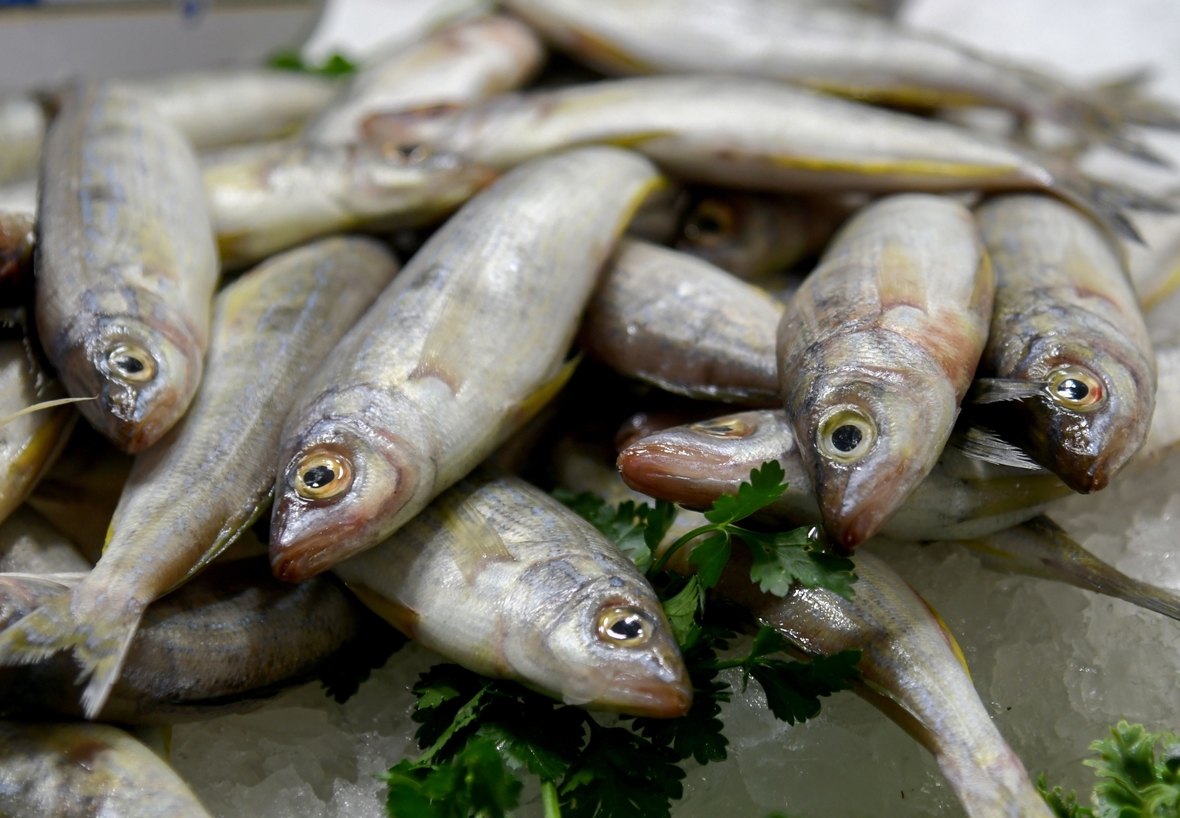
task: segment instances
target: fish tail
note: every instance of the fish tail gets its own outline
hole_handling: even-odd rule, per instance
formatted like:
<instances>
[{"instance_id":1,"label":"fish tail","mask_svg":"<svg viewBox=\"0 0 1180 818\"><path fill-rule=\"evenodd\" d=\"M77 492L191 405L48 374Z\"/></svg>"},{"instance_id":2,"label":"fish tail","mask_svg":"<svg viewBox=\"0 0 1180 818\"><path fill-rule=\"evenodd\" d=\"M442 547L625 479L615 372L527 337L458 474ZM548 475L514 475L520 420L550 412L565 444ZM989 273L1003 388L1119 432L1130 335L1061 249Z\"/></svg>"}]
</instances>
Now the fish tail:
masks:
<instances>
[{"instance_id":1,"label":"fish tail","mask_svg":"<svg viewBox=\"0 0 1180 818\"><path fill-rule=\"evenodd\" d=\"M1052 190L1059 196L1090 214L1115 235L1143 244L1143 240L1125 214L1126 210L1140 210L1164 213L1175 212L1175 206L1165 198L1157 197L1123 185L1099 180L1086 176L1071 166L1063 164L1057 169Z\"/></svg>"},{"instance_id":2,"label":"fish tail","mask_svg":"<svg viewBox=\"0 0 1180 818\"><path fill-rule=\"evenodd\" d=\"M1075 130L1086 142L1102 144L1139 159L1164 167L1170 167L1170 162L1141 141L1129 136L1127 126L1144 126L1170 130L1180 130L1180 112L1174 107L1143 95L1142 88L1147 76L1141 73L1130 77L1087 90L1060 95L1053 118Z\"/></svg>"},{"instance_id":3,"label":"fish tail","mask_svg":"<svg viewBox=\"0 0 1180 818\"><path fill-rule=\"evenodd\" d=\"M72 650L82 669L79 679L91 678L82 695L83 710L87 718L95 718L102 709L121 672L129 647L136 632L145 607L132 599L121 605L104 604L99 611L86 604L89 596L87 582L83 581L69 592L54 598L0 633L0 665L21 665L38 663L61 651Z\"/></svg>"}]
</instances>

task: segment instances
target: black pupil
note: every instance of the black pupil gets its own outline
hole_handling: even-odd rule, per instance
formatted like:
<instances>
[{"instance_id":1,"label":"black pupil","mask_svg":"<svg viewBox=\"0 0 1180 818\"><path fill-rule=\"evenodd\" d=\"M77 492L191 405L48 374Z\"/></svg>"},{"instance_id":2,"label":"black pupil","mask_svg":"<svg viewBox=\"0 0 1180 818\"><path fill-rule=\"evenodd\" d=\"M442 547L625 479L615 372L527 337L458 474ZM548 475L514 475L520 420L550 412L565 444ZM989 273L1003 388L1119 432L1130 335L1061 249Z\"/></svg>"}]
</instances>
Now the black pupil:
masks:
<instances>
[{"instance_id":1,"label":"black pupil","mask_svg":"<svg viewBox=\"0 0 1180 818\"><path fill-rule=\"evenodd\" d=\"M620 640L628 640L636 638L642 635L642 623L637 615L631 615L611 625L608 631L611 636Z\"/></svg>"},{"instance_id":2,"label":"black pupil","mask_svg":"<svg viewBox=\"0 0 1180 818\"><path fill-rule=\"evenodd\" d=\"M1083 400L1089 394L1089 389L1086 384L1079 380L1071 378L1059 383L1057 387L1057 393L1068 400L1077 402Z\"/></svg>"},{"instance_id":3,"label":"black pupil","mask_svg":"<svg viewBox=\"0 0 1180 818\"><path fill-rule=\"evenodd\" d=\"M305 485L316 490L332 482L335 478L335 474L331 468L325 465L320 465L307 470L303 475L303 481Z\"/></svg>"},{"instance_id":4,"label":"black pupil","mask_svg":"<svg viewBox=\"0 0 1180 818\"><path fill-rule=\"evenodd\" d=\"M715 218L708 215L699 215L695 222L695 226L698 232L704 234L721 233L721 223Z\"/></svg>"},{"instance_id":5,"label":"black pupil","mask_svg":"<svg viewBox=\"0 0 1180 818\"><path fill-rule=\"evenodd\" d=\"M861 443L863 436L861 431L857 426L850 424L846 424L837 428L832 435L832 444L838 451L846 453L855 450Z\"/></svg>"},{"instance_id":6,"label":"black pupil","mask_svg":"<svg viewBox=\"0 0 1180 818\"><path fill-rule=\"evenodd\" d=\"M143 371L145 367L142 361L137 358L130 356L121 356L116 359L117 366L124 372L130 374L135 374Z\"/></svg>"}]
</instances>

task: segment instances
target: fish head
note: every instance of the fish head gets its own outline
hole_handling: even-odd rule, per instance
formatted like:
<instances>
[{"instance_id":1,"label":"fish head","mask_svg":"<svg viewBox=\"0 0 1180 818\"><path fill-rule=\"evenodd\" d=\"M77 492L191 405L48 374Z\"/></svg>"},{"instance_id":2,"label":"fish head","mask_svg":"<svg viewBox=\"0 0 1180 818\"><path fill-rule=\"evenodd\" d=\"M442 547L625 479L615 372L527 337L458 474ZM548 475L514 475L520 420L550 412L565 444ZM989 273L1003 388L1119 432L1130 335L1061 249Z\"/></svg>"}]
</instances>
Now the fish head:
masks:
<instances>
[{"instance_id":1,"label":"fish head","mask_svg":"<svg viewBox=\"0 0 1180 818\"><path fill-rule=\"evenodd\" d=\"M636 491L693 508L708 508L720 495L736 493L742 481L749 479L751 470L773 459L783 467L789 493L811 497L811 485L798 451L793 433L782 411L761 410L737 413L662 430L639 440L624 448L617 461L623 480Z\"/></svg>"},{"instance_id":2,"label":"fish head","mask_svg":"<svg viewBox=\"0 0 1180 818\"><path fill-rule=\"evenodd\" d=\"M692 703L692 684L670 626L657 599L645 582L625 565L618 570L581 583L566 596L563 604L554 605L550 593L545 603L516 608L543 619L535 623L540 643L530 650L511 650L512 660L521 676L560 696L566 703L638 716L674 718L685 714ZM522 587L561 586L577 568L564 560L538 567L538 575L521 577ZM557 570L562 576L540 576Z\"/></svg>"},{"instance_id":3,"label":"fish head","mask_svg":"<svg viewBox=\"0 0 1180 818\"><path fill-rule=\"evenodd\" d=\"M873 536L892 517L935 464L952 430L959 409L955 393L947 379L937 370L901 366L871 370L861 365L850 369L836 368L812 379L802 401L792 410L794 432L800 443L800 454L812 480L825 527L839 548L851 549Z\"/></svg>"},{"instance_id":4,"label":"fish head","mask_svg":"<svg viewBox=\"0 0 1180 818\"><path fill-rule=\"evenodd\" d=\"M354 212L379 219L396 210L403 222L432 220L454 210L496 179L498 175L494 169L469 162L454 153L436 152L420 145L404 144L381 147L361 146L354 148L358 159L351 164L352 171L350 207Z\"/></svg>"},{"instance_id":5,"label":"fish head","mask_svg":"<svg viewBox=\"0 0 1180 818\"><path fill-rule=\"evenodd\" d=\"M196 393L203 370L203 348L196 340L182 330L179 322L173 327L134 321L114 321L102 325L82 343L67 350L60 375L71 396L97 396L96 400L79 402L78 408L91 424L123 451L135 453L147 448L163 437L184 414Z\"/></svg>"},{"instance_id":6,"label":"fish head","mask_svg":"<svg viewBox=\"0 0 1180 818\"><path fill-rule=\"evenodd\" d=\"M1035 342L1010 377L1047 383L1042 396L994 406L1007 416L1002 427L1038 461L1074 490L1085 494L1102 489L1125 466L1145 442L1154 408L1155 378L1150 362L1131 352L1121 354L1116 348L1100 342L1082 343L1048 337Z\"/></svg>"}]
</instances>

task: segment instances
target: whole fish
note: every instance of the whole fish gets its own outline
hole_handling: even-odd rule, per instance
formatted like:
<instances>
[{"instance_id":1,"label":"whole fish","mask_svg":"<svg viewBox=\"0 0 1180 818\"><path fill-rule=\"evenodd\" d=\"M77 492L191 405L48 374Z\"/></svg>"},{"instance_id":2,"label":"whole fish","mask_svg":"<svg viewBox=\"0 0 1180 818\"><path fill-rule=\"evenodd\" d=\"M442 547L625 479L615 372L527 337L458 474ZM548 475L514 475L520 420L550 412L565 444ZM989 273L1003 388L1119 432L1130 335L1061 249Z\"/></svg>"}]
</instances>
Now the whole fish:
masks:
<instances>
[{"instance_id":1,"label":"whole fish","mask_svg":"<svg viewBox=\"0 0 1180 818\"><path fill-rule=\"evenodd\" d=\"M774 334L784 308L767 294L690 255L627 238L619 246L588 306L580 336L584 350L622 374L650 382L668 391L700 399L728 401L754 405L778 404L777 366L774 356Z\"/></svg>"},{"instance_id":2,"label":"whole fish","mask_svg":"<svg viewBox=\"0 0 1180 818\"><path fill-rule=\"evenodd\" d=\"M563 50L609 74L713 72L764 77L872 102L924 109L947 105L982 105L1005 108L1024 116L1043 117L1156 162L1155 156L1123 133L1124 125L1143 119L1136 115L1137 97L1124 106L1117 97L1075 87L1059 78L989 56L933 32L912 29L899 22L835 4L779 0L732 0L720 9L709 0L653 0L638 6L625 0L510 0L507 5ZM1180 130L1180 115L1160 108L1166 118L1152 122Z\"/></svg>"},{"instance_id":3,"label":"whole fish","mask_svg":"<svg viewBox=\"0 0 1180 818\"><path fill-rule=\"evenodd\" d=\"M24 343L20 340L0 341L0 419L7 420L0 427L0 522L23 502L64 446L77 417L71 405L61 405L20 414L36 404L63 398L64 393L56 382L48 380L32 362Z\"/></svg>"},{"instance_id":4,"label":"whole fish","mask_svg":"<svg viewBox=\"0 0 1180 818\"><path fill-rule=\"evenodd\" d=\"M697 198L686 216L675 241L676 248L701 258L742 279L755 280L791 266L823 248L836 230L849 214L851 209L836 199L786 197L717 190L707 192Z\"/></svg>"},{"instance_id":5,"label":"whole fish","mask_svg":"<svg viewBox=\"0 0 1180 818\"><path fill-rule=\"evenodd\" d=\"M532 157L590 143L611 143L643 152L671 174L695 182L784 193L1044 190L1073 202L1130 239L1138 236L1121 211L1126 207L1172 209L1166 202L1084 176L1067 164L955 126L755 78L698 75L647 77L597 82L549 91L507 94L454 113L416 112L373 117L365 123L367 137L379 143L428 145L438 150L453 151L479 163L508 168Z\"/></svg>"},{"instance_id":6,"label":"whole fish","mask_svg":"<svg viewBox=\"0 0 1180 818\"><path fill-rule=\"evenodd\" d=\"M293 134L327 106L339 89L340 83L306 72L266 69L230 69L177 74L150 80L119 83L124 87L150 98L160 115L185 135L195 148L202 151L234 144L274 139Z\"/></svg>"},{"instance_id":7,"label":"whole fish","mask_svg":"<svg viewBox=\"0 0 1180 818\"><path fill-rule=\"evenodd\" d=\"M716 589L724 597L747 609L760 624L772 627L800 652L810 656L830 655L846 650L861 650L861 680L853 685L854 691L880 709L930 752L970 818L1052 818L1053 813L1030 781L1022 763L994 725L971 680L962 653L948 629L929 605L879 558L860 551L854 558L857 579L851 601L823 588L794 587L785 598L760 592L737 563L728 567Z\"/></svg>"},{"instance_id":8,"label":"whole fish","mask_svg":"<svg viewBox=\"0 0 1180 818\"><path fill-rule=\"evenodd\" d=\"M97 815L124 818L211 818L192 791L170 767L149 748L122 730L107 725L0 722L0 813L13 818L90 818Z\"/></svg>"},{"instance_id":9,"label":"whole fish","mask_svg":"<svg viewBox=\"0 0 1180 818\"><path fill-rule=\"evenodd\" d=\"M592 526L552 498L519 479L478 472L456 484L382 544L335 566L335 572L362 601L421 645L481 674L513 679L567 703L637 715L672 718L685 714L692 701L691 683L659 600L630 560Z\"/></svg>"},{"instance_id":10,"label":"whole fish","mask_svg":"<svg viewBox=\"0 0 1180 818\"><path fill-rule=\"evenodd\" d=\"M343 340L301 393L284 426L271 527L271 560L276 576L297 582L385 539L492 452L555 394L573 368L562 363L602 266L633 211L662 177L640 156L613 148L589 148L542 160L513 171L461 208L419 251L408 266Z\"/></svg>"},{"instance_id":11,"label":"whole fish","mask_svg":"<svg viewBox=\"0 0 1180 818\"><path fill-rule=\"evenodd\" d=\"M933 467L949 437L987 339L994 287L992 268L978 238L970 211L953 200L922 194L906 194L883 199L858 213L839 233L788 306L778 329L778 370L786 411L818 498L826 529L842 547L852 548L877 533Z\"/></svg>"},{"instance_id":12,"label":"whole fish","mask_svg":"<svg viewBox=\"0 0 1180 818\"><path fill-rule=\"evenodd\" d=\"M189 413L162 441L137 457L109 528L103 555L85 581L0 633L0 664L29 664L71 647L89 683L83 696L84 713L91 718L98 714L120 672L144 609L154 600L185 582L235 540L266 508L273 485L281 425L299 387L391 279L397 264L383 247L366 239L338 239L322 241L274 258L225 288L217 297L206 379Z\"/></svg>"},{"instance_id":13,"label":"whole fish","mask_svg":"<svg viewBox=\"0 0 1180 818\"><path fill-rule=\"evenodd\" d=\"M46 129L46 117L40 105L31 98L21 95L0 95L0 185L36 176L43 139Z\"/></svg>"},{"instance_id":14,"label":"whole fish","mask_svg":"<svg viewBox=\"0 0 1180 818\"><path fill-rule=\"evenodd\" d=\"M99 398L77 405L83 415L119 447L133 453L154 444L184 414L199 384L208 334L209 306L218 275L217 254L196 159L185 138L155 112L150 102L122 89L94 85L81 88L67 100L49 130L42 169L36 275L36 321L42 346L70 396Z\"/></svg>"},{"instance_id":15,"label":"whole fish","mask_svg":"<svg viewBox=\"0 0 1180 818\"><path fill-rule=\"evenodd\" d=\"M149 606L129 649L125 669L100 714L101 720L129 724L178 723L218 714L254 709L283 688L306 682L340 659L360 641L384 640L389 627L373 617L332 577L324 576L294 586L274 579L264 558L213 566L182 588ZM0 669L0 713L10 717L80 716L76 665L68 655L61 654L40 665ZM67 575L0 575L0 628L67 591L78 579Z\"/></svg>"},{"instance_id":16,"label":"whole fish","mask_svg":"<svg viewBox=\"0 0 1180 818\"><path fill-rule=\"evenodd\" d=\"M248 146L205 157L203 174L211 216L223 263L232 267L250 263L322 235L360 229L383 230L424 225L440 220L495 178L495 171L469 164L450 154L431 155L426 150L385 152L369 146L318 146L287 142Z\"/></svg>"},{"instance_id":17,"label":"whole fish","mask_svg":"<svg viewBox=\"0 0 1180 818\"><path fill-rule=\"evenodd\" d=\"M977 210L980 233L996 268L996 299L988 344L980 365L980 375L993 380L977 394L980 401L996 401L978 410L980 420L1058 475L1070 488L1083 493L1100 490L1120 471L1143 444L1154 409L1156 365L1144 321L1118 255L1098 226L1070 207L1046 196L1022 195L997 198Z\"/></svg>"},{"instance_id":18,"label":"whole fish","mask_svg":"<svg viewBox=\"0 0 1180 818\"><path fill-rule=\"evenodd\" d=\"M361 140L360 126L371 114L446 106L459 106L522 86L538 71L545 56L544 46L530 28L514 18L502 15L492 15L458 23L442 29L410 47L370 61L350 80L347 88L307 127L301 137L306 141L319 144L350 144Z\"/></svg>"},{"instance_id":19,"label":"whole fish","mask_svg":"<svg viewBox=\"0 0 1180 818\"><path fill-rule=\"evenodd\" d=\"M39 574L88 572L92 565L65 536L60 533L41 515L29 506L25 505L18 508L0 524L0 572L13 572Z\"/></svg>"}]
</instances>

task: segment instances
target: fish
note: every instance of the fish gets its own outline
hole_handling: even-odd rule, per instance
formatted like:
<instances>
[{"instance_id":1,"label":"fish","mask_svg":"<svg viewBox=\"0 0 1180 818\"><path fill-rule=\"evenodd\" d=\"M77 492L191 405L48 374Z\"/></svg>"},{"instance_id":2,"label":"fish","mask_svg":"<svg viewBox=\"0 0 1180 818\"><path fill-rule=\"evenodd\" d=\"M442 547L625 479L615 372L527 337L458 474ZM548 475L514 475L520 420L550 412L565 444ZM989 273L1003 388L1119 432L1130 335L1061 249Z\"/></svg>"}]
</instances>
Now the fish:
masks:
<instances>
[{"instance_id":1,"label":"fish","mask_svg":"<svg viewBox=\"0 0 1180 818\"><path fill-rule=\"evenodd\" d=\"M452 154L432 154L423 149L407 152L385 151L369 146L321 146L287 142L245 146L210 155L203 161L203 177L222 262L230 268L238 268L315 238L332 233L359 230L382 231L430 224L441 220L496 177L496 171L471 164Z\"/></svg>"},{"instance_id":2,"label":"fish","mask_svg":"<svg viewBox=\"0 0 1180 818\"><path fill-rule=\"evenodd\" d=\"M778 371L786 412L820 504L825 527L839 548L851 549L876 534L933 467L948 440L987 339L995 284L991 265L977 235L971 212L954 200L923 194L904 194L883 199L862 210L844 226L787 307L778 329Z\"/></svg>"},{"instance_id":3,"label":"fish","mask_svg":"<svg viewBox=\"0 0 1180 818\"><path fill-rule=\"evenodd\" d=\"M180 73L146 80L119 82L122 88L150 99L159 114L181 132L198 151L206 151L231 145L276 139L295 134L330 103L339 90L340 82L306 72L259 68L241 68Z\"/></svg>"},{"instance_id":4,"label":"fish","mask_svg":"<svg viewBox=\"0 0 1180 818\"><path fill-rule=\"evenodd\" d=\"M951 125L757 78L702 75L640 77L602 81L553 90L506 94L456 112L415 112L369 117L364 126L366 138L380 145L420 145L461 154L474 162L507 168L533 157L591 143L614 144L644 153L669 174L693 182L777 193L924 192L1041 190L1066 199L1095 216L1115 233L1137 241L1139 236L1124 214L1125 208L1171 211L1166 200L1086 177L1064 161Z\"/></svg>"},{"instance_id":5,"label":"fish","mask_svg":"<svg viewBox=\"0 0 1180 818\"><path fill-rule=\"evenodd\" d=\"M46 116L40 104L28 96L12 93L0 95L0 184L6 184L36 177L42 144L46 130Z\"/></svg>"},{"instance_id":6,"label":"fish","mask_svg":"<svg viewBox=\"0 0 1180 818\"><path fill-rule=\"evenodd\" d=\"M994 379L996 402L977 407L978 420L1060 477L1069 487L1083 494L1103 489L1143 445L1153 413L1156 384L1156 365L1148 333L1120 257L1098 225L1079 212L1054 199L1035 195L1012 195L989 200L975 211L981 236L994 263L996 279L995 307L987 346L980 364L980 378Z\"/></svg>"},{"instance_id":7,"label":"fish","mask_svg":"<svg viewBox=\"0 0 1180 818\"><path fill-rule=\"evenodd\" d=\"M774 196L735 191L707 190L700 193L688 211L674 241L675 248L700 258L744 280L759 281L770 274L788 268L822 249L852 210L837 199Z\"/></svg>"},{"instance_id":8,"label":"fish","mask_svg":"<svg viewBox=\"0 0 1180 818\"><path fill-rule=\"evenodd\" d=\"M752 405L774 405L779 403L778 372L775 357L775 331L784 309L768 294L693 256L646 242L623 239L589 302L579 338L584 351L624 375L650 382L670 392L704 400L717 400Z\"/></svg>"},{"instance_id":9,"label":"fish","mask_svg":"<svg viewBox=\"0 0 1180 818\"><path fill-rule=\"evenodd\" d=\"M140 741L116 727L101 724L27 723L0 721L0 813L17 818L88 818L99 815L126 818L212 818L193 792L170 766Z\"/></svg>"},{"instance_id":10,"label":"fish","mask_svg":"<svg viewBox=\"0 0 1180 818\"><path fill-rule=\"evenodd\" d=\"M675 718L687 712L692 702L692 685L659 600L630 560L586 521L544 493L515 477L496 477L481 471L461 480L380 545L336 565L333 570L364 603L420 645L483 675L511 679L570 704L640 716Z\"/></svg>"},{"instance_id":11,"label":"fish","mask_svg":"<svg viewBox=\"0 0 1180 818\"><path fill-rule=\"evenodd\" d=\"M382 541L510 437L561 388L577 363L564 360L600 270L634 210L662 178L646 158L617 148L595 147L537 161L512 171L467 203L429 239L304 387L283 428L270 537L272 567L277 577L298 582Z\"/></svg>"},{"instance_id":12,"label":"fish","mask_svg":"<svg viewBox=\"0 0 1180 818\"><path fill-rule=\"evenodd\" d=\"M99 715L103 721L140 725L181 723L217 715L253 710L282 690L309 681L356 649L360 642L388 641L389 627L366 610L334 577L327 575L294 586L272 578L267 560L256 558L225 565L215 565L188 584L149 606L129 649L125 670ZM41 665L0 668L0 718L76 718L82 715L79 705L78 666L64 653ZM0 628L73 588L84 574L19 574L0 574Z\"/></svg>"},{"instance_id":13,"label":"fish","mask_svg":"<svg viewBox=\"0 0 1180 818\"><path fill-rule=\"evenodd\" d=\"M62 450L77 419L74 409L71 405L59 405L29 412L29 408L41 403L60 399L65 395L60 385L46 376L31 359L23 340L0 341L0 419L8 419L0 427L0 522L12 513L26 498Z\"/></svg>"},{"instance_id":14,"label":"fish","mask_svg":"<svg viewBox=\"0 0 1180 818\"><path fill-rule=\"evenodd\" d=\"M913 109L976 105L1007 109L1023 117L1040 117L1061 124L1085 139L1103 141L1159 165L1165 161L1126 134L1125 125L1145 123L1137 111L1143 100L1127 91L1130 99L1079 87L1029 66L991 56L933 32L923 31L884 16L863 13L842 3L818 3L795 0L735 0L720 10L708 0L652 0L639 6L624 0L511 0L506 4L558 47L608 75L713 72L761 77L874 103ZM1180 130L1180 114L1156 105L1165 116L1152 123Z\"/></svg>"},{"instance_id":15,"label":"fish","mask_svg":"<svg viewBox=\"0 0 1180 818\"><path fill-rule=\"evenodd\" d=\"M397 263L381 245L368 239L334 237L270 259L218 293L205 381L186 417L160 442L137 456L112 519L101 559L84 581L0 633L0 665L37 663L59 651L71 649L89 682L83 694L83 710L89 719L99 714L123 666L141 617L149 603L183 584L226 548L267 509L274 479L281 426L299 388L393 277Z\"/></svg>"},{"instance_id":16,"label":"fish","mask_svg":"<svg viewBox=\"0 0 1180 818\"><path fill-rule=\"evenodd\" d=\"M749 480L751 470L770 460L782 466L788 489L759 515L761 520L777 526L809 526L822 524L820 509L793 431L781 409L742 412L667 429L631 443L619 453L618 466L625 483L643 494L703 510L724 494L736 495L741 482ZM1042 514L1051 502L1071 494L1070 489L1051 473L995 465L973 459L948 446L935 465L878 533L902 541L937 541L979 538L999 532Z\"/></svg>"},{"instance_id":17,"label":"fish","mask_svg":"<svg viewBox=\"0 0 1180 818\"><path fill-rule=\"evenodd\" d=\"M364 67L350 79L347 86L301 133L301 140L315 144L345 145L360 141L360 125L373 113L462 105L520 87L537 74L546 55L544 46L530 28L513 17L497 14L459 22L441 29L416 44L367 61Z\"/></svg>"},{"instance_id":18,"label":"fish","mask_svg":"<svg viewBox=\"0 0 1180 818\"><path fill-rule=\"evenodd\" d=\"M0 524L0 572L40 574L88 572L93 566L72 543L52 526L42 515L27 505L21 505Z\"/></svg>"},{"instance_id":19,"label":"fish","mask_svg":"<svg viewBox=\"0 0 1180 818\"><path fill-rule=\"evenodd\" d=\"M860 679L852 684L853 690L900 726L931 753L969 818L1052 818L1052 811L1029 779L1023 764L997 729L972 682L961 650L939 615L880 558L860 550L853 559L856 578L852 600L822 588L793 587L784 598L762 593L748 578L748 555L728 565L715 591L750 613L760 625L772 627L805 657L832 655L845 650L860 650Z\"/></svg>"},{"instance_id":20,"label":"fish","mask_svg":"<svg viewBox=\"0 0 1180 818\"><path fill-rule=\"evenodd\" d=\"M80 87L64 104L47 136L40 188L38 241L36 251L35 316L41 342L68 395L98 399L77 404L84 417L119 447L134 454L160 439L186 411L200 380L208 335L210 301L218 276L217 254L195 156L185 138L158 115L147 100L112 86L89 85Z\"/></svg>"}]
</instances>

